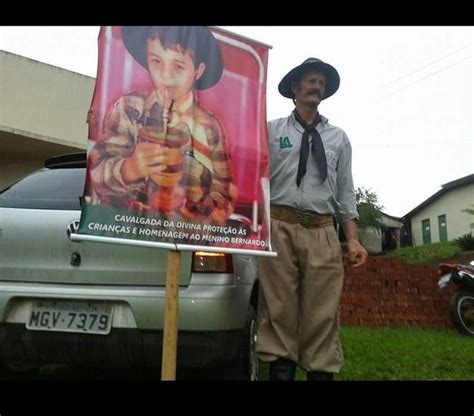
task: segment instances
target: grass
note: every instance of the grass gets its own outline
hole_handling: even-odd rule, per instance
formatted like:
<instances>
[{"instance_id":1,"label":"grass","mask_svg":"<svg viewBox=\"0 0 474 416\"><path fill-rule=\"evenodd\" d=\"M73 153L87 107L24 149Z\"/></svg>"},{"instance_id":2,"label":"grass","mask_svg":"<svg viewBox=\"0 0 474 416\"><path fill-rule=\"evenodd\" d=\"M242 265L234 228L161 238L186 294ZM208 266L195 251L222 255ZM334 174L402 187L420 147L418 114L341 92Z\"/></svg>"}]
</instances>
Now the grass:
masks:
<instances>
[{"instance_id":1,"label":"grass","mask_svg":"<svg viewBox=\"0 0 474 416\"><path fill-rule=\"evenodd\" d=\"M455 256L461 252L461 248L457 246L455 242L451 241L452 242L444 242L436 243L413 247L405 247L392 251L388 257L399 258L408 263L429 263L434 262Z\"/></svg>"},{"instance_id":2,"label":"grass","mask_svg":"<svg viewBox=\"0 0 474 416\"><path fill-rule=\"evenodd\" d=\"M413 328L406 327L398 328L376 327L371 328L346 326L341 329L340 337L344 352L345 364L340 374L336 376L336 380L474 380L474 339L460 335L453 331ZM268 380L268 365L262 364L260 368L260 380ZM297 369L296 380L302 380L307 379L303 370Z\"/></svg>"}]
</instances>

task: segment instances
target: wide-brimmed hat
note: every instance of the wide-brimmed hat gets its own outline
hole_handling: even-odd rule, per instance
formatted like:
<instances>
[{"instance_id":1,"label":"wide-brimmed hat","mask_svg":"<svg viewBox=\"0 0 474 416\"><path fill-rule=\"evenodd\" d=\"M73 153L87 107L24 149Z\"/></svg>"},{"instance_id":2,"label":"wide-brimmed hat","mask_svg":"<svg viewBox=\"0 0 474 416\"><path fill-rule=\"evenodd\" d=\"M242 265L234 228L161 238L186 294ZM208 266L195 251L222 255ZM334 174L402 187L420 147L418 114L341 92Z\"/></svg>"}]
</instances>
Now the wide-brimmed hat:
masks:
<instances>
[{"instance_id":1,"label":"wide-brimmed hat","mask_svg":"<svg viewBox=\"0 0 474 416\"><path fill-rule=\"evenodd\" d=\"M322 72L326 77L326 84L324 97L321 99L326 99L335 93L339 87L340 83L340 78L336 69L330 65L317 58L307 58L304 62L287 73L279 83L278 88L280 94L287 98L294 98L294 93L292 92L291 85L292 81L299 79L303 71L306 71L310 69Z\"/></svg>"},{"instance_id":2,"label":"wide-brimmed hat","mask_svg":"<svg viewBox=\"0 0 474 416\"><path fill-rule=\"evenodd\" d=\"M199 80L195 80L194 87L201 90L209 88L216 84L221 77L223 70L223 62L220 48L216 39L206 27L200 26L123 26L121 31L123 42L127 50L139 64L148 70L147 57L147 39L158 37L165 48L177 44L186 49L191 50L194 61L197 65L202 62L206 65L205 70Z\"/></svg>"}]
</instances>

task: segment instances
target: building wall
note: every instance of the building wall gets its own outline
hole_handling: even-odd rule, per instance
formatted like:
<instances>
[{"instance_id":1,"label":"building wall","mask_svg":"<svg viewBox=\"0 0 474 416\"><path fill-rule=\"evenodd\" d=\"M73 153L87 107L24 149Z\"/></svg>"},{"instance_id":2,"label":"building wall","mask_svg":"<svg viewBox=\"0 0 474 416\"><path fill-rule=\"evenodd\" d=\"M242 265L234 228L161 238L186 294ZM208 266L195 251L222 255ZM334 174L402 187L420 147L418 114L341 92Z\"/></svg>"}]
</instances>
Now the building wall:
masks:
<instances>
[{"instance_id":1,"label":"building wall","mask_svg":"<svg viewBox=\"0 0 474 416\"><path fill-rule=\"evenodd\" d=\"M401 229L403 225L403 222L397 220L382 213L380 221L384 224L386 228L381 234L381 243L382 251L386 250L397 249L401 247ZM389 238L391 239L390 247L387 247L386 238ZM391 244L395 244L392 248Z\"/></svg>"},{"instance_id":2,"label":"building wall","mask_svg":"<svg viewBox=\"0 0 474 416\"><path fill-rule=\"evenodd\" d=\"M366 226L368 227L358 229L358 233L360 241L363 246L369 254L377 254L381 253L382 249L381 231L377 227L371 226Z\"/></svg>"},{"instance_id":3,"label":"building wall","mask_svg":"<svg viewBox=\"0 0 474 416\"><path fill-rule=\"evenodd\" d=\"M0 50L0 125L16 130L33 133L40 136L45 140L85 149L87 142L87 115L91 102L96 79Z\"/></svg>"},{"instance_id":4,"label":"building wall","mask_svg":"<svg viewBox=\"0 0 474 416\"><path fill-rule=\"evenodd\" d=\"M468 208L474 209L474 184L470 184L459 188L449 191L438 199L414 215L411 220L411 227L414 245L423 245L422 224L422 220L426 219L430 219L431 236L431 243L440 242L438 222L438 215L446 215L447 231L448 242L474 230L474 216L460 210Z\"/></svg>"},{"instance_id":5,"label":"building wall","mask_svg":"<svg viewBox=\"0 0 474 416\"><path fill-rule=\"evenodd\" d=\"M400 229L403 225L403 223L402 221L398 221L392 218L387 216L382 213L380 221L387 227L392 228Z\"/></svg>"},{"instance_id":6,"label":"building wall","mask_svg":"<svg viewBox=\"0 0 474 416\"><path fill-rule=\"evenodd\" d=\"M88 130L87 115L92 99L96 79L0 50L0 190L26 174L35 170L42 166L44 160L55 155L85 150L87 146Z\"/></svg>"}]
</instances>

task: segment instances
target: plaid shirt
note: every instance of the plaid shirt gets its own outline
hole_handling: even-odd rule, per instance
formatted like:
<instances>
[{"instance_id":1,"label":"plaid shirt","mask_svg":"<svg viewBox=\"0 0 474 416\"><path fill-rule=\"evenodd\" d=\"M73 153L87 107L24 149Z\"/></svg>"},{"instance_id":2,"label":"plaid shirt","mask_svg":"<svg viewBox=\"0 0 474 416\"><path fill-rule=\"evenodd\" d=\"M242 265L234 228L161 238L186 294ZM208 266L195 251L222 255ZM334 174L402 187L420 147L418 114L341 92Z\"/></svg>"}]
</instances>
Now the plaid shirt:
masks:
<instances>
[{"instance_id":1,"label":"plaid shirt","mask_svg":"<svg viewBox=\"0 0 474 416\"><path fill-rule=\"evenodd\" d=\"M233 182L229 159L224 142L222 130L215 116L202 108L192 93L186 101L177 108L172 109L168 126L169 134L174 130L178 133L189 137L184 149L183 179L172 191L185 196L183 205L171 214L177 214L186 212L185 216L204 221L222 223L233 211L237 196L237 189ZM127 184L121 174L121 168L126 158L132 154L138 138L138 130L144 126L154 126L163 128L163 108L157 99L156 92L133 92L118 99L105 116L103 135L91 150L89 157L89 166L91 184L101 203L118 207L131 208L138 202L142 203L146 210L148 207L148 195L159 186L149 180L143 179Z\"/></svg>"}]
</instances>

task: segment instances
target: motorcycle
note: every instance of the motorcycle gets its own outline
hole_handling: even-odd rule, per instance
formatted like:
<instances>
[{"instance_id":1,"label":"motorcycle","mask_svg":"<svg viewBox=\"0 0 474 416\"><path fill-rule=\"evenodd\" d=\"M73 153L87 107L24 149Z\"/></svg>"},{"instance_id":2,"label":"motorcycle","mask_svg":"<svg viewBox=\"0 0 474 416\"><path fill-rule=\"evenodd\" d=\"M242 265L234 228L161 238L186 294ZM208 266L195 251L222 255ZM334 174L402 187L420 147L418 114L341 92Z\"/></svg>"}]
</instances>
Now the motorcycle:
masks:
<instances>
[{"instance_id":1,"label":"motorcycle","mask_svg":"<svg viewBox=\"0 0 474 416\"><path fill-rule=\"evenodd\" d=\"M460 334L466 335L474 337L474 261L470 261L470 265L458 264L442 263L438 265L439 272L442 276L437 283L440 289L445 288L451 281L456 285L458 289L454 294L451 300L449 308L449 316L452 323L456 329Z\"/></svg>"}]
</instances>

